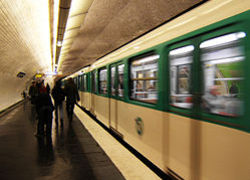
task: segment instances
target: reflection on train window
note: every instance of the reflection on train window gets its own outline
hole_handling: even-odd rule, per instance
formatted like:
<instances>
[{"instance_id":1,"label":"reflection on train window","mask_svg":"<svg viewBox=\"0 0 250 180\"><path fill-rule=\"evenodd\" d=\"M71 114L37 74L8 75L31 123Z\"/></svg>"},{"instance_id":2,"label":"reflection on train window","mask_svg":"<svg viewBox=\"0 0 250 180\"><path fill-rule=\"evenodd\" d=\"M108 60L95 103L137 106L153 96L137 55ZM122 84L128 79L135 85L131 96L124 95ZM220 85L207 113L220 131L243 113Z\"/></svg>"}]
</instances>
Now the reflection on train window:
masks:
<instances>
[{"instance_id":1,"label":"reflection on train window","mask_svg":"<svg viewBox=\"0 0 250 180\"><path fill-rule=\"evenodd\" d=\"M79 88L78 77L76 77L74 83L75 81L75 84L78 90Z\"/></svg>"},{"instance_id":2,"label":"reflection on train window","mask_svg":"<svg viewBox=\"0 0 250 180\"><path fill-rule=\"evenodd\" d=\"M243 106L242 85L244 77L243 74L243 62L245 58L243 48L241 44L241 40L245 37L245 32L238 32L211 39L201 43L200 47L202 51L203 74L204 80L203 89L202 103L202 107L205 112L227 116L239 116L243 114Z\"/></svg>"},{"instance_id":3,"label":"reflection on train window","mask_svg":"<svg viewBox=\"0 0 250 180\"><path fill-rule=\"evenodd\" d=\"M107 94L107 69L101 69L99 72L99 93L102 94Z\"/></svg>"},{"instance_id":4,"label":"reflection on train window","mask_svg":"<svg viewBox=\"0 0 250 180\"><path fill-rule=\"evenodd\" d=\"M80 75L79 78L80 76L80 84L79 82L80 86L80 90L83 91L84 89L84 75Z\"/></svg>"},{"instance_id":5,"label":"reflection on train window","mask_svg":"<svg viewBox=\"0 0 250 180\"><path fill-rule=\"evenodd\" d=\"M79 90L81 89L81 76L78 76L77 80L77 84L79 85L77 85Z\"/></svg>"},{"instance_id":6,"label":"reflection on train window","mask_svg":"<svg viewBox=\"0 0 250 180\"><path fill-rule=\"evenodd\" d=\"M158 63L159 55L153 55L132 61L131 66L131 76L130 74L131 80L131 98L149 103L156 103L158 98L157 93L157 79Z\"/></svg>"},{"instance_id":7,"label":"reflection on train window","mask_svg":"<svg viewBox=\"0 0 250 180\"><path fill-rule=\"evenodd\" d=\"M124 64L120 64L122 65L118 65L118 95L119 97L123 97L124 93L124 84L123 86L124 79L123 81L124 77Z\"/></svg>"},{"instance_id":8,"label":"reflection on train window","mask_svg":"<svg viewBox=\"0 0 250 180\"><path fill-rule=\"evenodd\" d=\"M192 104L191 83L191 68L193 61L193 53L194 47L193 45L190 45L172 50L169 54L170 64L170 80L171 78L170 85L170 102L172 106L174 106L184 108L192 108L193 102Z\"/></svg>"},{"instance_id":9,"label":"reflection on train window","mask_svg":"<svg viewBox=\"0 0 250 180\"><path fill-rule=\"evenodd\" d=\"M76 77L74 78L73 79L75 86L76 84L77 90L78 88L77 77Z\"/></svg>"},{"instance_id":10,"label":"reflection on train window","mask_svg":"<svg viewBox=\"0 0 250 180\"><path fill-rule=\"evenodd\" d=\"M92 71L92 92L96 93L96 72L94 71Z\"/></svg>"},{"instance_id":11,"label":"reflection on train window","mask_svg":"<svg viewBox=\"0 0 250 180\"><path fill-rule=\"evenodd\" d=\"M115 66L111 68L111 92L114 97L116 95L115 80L116 70Z\"/></svg>"},{"instance_id":12,"label":"reflection on train window","mask_svg":"<svg viewBox=\"0 0 250 180\"><path fill-rule=\"evenodd\" d=\"M85 74L83 80L83 85L84 83L83 90L86 91L88 90L87 75L88 74Z\"/></svg>"}]
</instances>

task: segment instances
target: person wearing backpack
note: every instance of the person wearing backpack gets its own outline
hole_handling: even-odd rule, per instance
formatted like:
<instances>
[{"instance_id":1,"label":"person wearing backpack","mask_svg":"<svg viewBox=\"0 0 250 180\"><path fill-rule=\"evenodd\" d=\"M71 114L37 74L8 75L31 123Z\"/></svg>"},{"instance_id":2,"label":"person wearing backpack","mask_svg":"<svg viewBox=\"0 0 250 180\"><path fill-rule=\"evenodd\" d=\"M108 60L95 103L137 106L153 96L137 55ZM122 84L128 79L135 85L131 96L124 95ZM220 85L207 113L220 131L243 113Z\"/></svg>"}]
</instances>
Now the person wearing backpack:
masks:
<instances>
[{"instance_id":1,"label":"person wearing backpack","mask_svg":"<svg viewBox=\"0 0 250 180\"><path fill-rule=\"evenodd\" d=\"M58 127L58 110L59 108L60 116L60 125L63 126L63 109L62 104L65 98L65 94L62 88L61 87L61 82L62 81L58 80L55 85L53 89L52 90L52 96L54 100L55 110L55 119L56 127Z\"/></svg>"}]
</instances>

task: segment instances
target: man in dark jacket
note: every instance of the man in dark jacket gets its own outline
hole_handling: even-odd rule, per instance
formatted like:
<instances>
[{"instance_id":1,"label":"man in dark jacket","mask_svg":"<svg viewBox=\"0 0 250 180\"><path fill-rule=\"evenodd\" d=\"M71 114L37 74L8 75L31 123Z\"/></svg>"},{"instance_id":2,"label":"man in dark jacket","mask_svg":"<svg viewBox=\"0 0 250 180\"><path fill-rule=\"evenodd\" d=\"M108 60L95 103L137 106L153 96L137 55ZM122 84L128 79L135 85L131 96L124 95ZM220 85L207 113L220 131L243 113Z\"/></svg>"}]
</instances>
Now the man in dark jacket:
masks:
<instances>
[{"instance_id":1,"label":"man in dark jacket","mask_svg":"<svg viewBox=\"0 0 250 180\"><path fill-rule=\"evenodd\" d=\"M61 82L62 81L58 80L55 85L53 89L52 90L52 96L54 100L55 110L55 119L56 127L58 127L58 109L59 107L60 116L61 126L63 126L63 109L62 104L65 98L65 94L62 88L61 87Z\"/></svg>"},{"instance_id":2,"label":"man in dark jacket","mask_svg":"<svg viewBox=\"0 0 250 180\"><path fill-rule=\"evenodd\" d=\"M74 82L72 78L68 78L70 79L68 80L66 85L65 86L65 93L67 98L66 101L66 107L68 116L70 121L72 121L73 115L74 106L77 100L78 102L80 99L76 85L75 86Z\"/></svg>"},{"instance_id":3,"label":"man in dark jacket","mask_svg":"<svg viewBox=\"0 0 250 180\"><path fill-rule=\"evenodd\" d=\"M51 99L50 95L48 93L43 81L42 82L38 84L38 91L39 91L38 95L36 99L36 104L38 112L38 119L37 132L35 135L38 137L42 137L45 135L44 132L44 124L46 127L46 136L51 136L52 120L52 113L54 109Z\"/></svg>"}]
</instances>

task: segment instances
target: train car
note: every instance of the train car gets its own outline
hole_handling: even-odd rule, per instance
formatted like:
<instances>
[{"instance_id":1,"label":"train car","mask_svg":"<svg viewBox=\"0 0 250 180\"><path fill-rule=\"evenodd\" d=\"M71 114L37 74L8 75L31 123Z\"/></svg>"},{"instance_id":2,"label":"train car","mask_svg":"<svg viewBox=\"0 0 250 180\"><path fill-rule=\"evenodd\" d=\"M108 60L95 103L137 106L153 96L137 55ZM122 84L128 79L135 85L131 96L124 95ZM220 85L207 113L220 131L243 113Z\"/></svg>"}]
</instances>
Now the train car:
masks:
<instances>
[{"instance_id":1,"label":"train car","mask_svg":"<svg viewBox=\"0 0 250 180\"><path fill-rule=\"evenodd\" d=\"M246 180L250 178L250 113L249 109L250 105L250 55L250 1L232 0L211 0L193 9L100 59L89 67L82 69L82 74L76 77L81 97L80 105L84 107L108 128L115 132L127 143L164 172L173 176L178 179L213 180L233 180L237 179Z\"/></svg>"}]
</instances>

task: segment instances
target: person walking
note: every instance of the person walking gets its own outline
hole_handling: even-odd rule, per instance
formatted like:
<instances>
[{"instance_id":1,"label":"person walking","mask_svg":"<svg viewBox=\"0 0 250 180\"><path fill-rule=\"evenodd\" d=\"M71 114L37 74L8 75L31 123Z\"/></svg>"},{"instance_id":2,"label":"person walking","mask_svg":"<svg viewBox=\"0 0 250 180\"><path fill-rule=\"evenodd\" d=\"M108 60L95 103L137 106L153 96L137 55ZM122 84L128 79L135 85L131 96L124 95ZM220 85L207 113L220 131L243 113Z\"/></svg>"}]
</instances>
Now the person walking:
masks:
<instances>
[{"instance_id":1,"label":"person walking","mask_svg":"<svg viewBox=\"0 0 250 180\"><path fill-rule=\"evenodd\" d=\"M61 87L61 82L62 81L58 80L55 85L53 89L52 90L52 96L54 100L55 110L55 119L56 127L58 127L58 110L59 108L60 116L60 124L62 128L63 124L63 109L62 104L65 98L65 94L62 88Z\"/></svg>"},{"instance_id":2,"label":"person walking","mask_svg":"<svg viewBox=\"0 0 250 180\"><path fill-rule=\"evenodd\" d=\"M29 88L29 92L28 93L30 98L31 104L33 104L34 106L38 92L38 89L35 81L32 81L32 84Z\"/></svg>"},{"instance_id":3,"label":"person walking","mask_svg":"<svg viewBox=\"0 0 250 180\"><path fill-rule=\"evenodd\" d=\"M46 85L46 88L49 95L50 93L50 87L48 82Z\"/></svg>"},{"instance_id":4,"label":"person walking","mask_svg":"<svg viewBox=\"0 0 250 180\"><path fill-rule=\"evenodd\" d=\"M26 99L26 93L24 89L23 92L21 94L24 100Z\"/></svg>"},{"instance_id":5,"label":"person walking","mask_svg":"<svg viewBox=\"0 0 250 180\"><path fill-rule=\"evenodd\" d=\"M43 80L42 82L38 84L38 95L36 99L36 104L38 112L38 117L37 132L35 135L38 137L43 137L45 134L44 126L46 126L46 135L47 137L51 136L52 120L52 113L54 109L54 107L52 103L51 98L45 86Z\"/></svg>"},{"instance_id":6,"label":"person walking","mask_svg":"<svg viewBox=\"0 0 250 180\"><path fill-rule=\"evenodd\" d=\"M66 107L69 120L70 121L72 121L73 117L73 112L75 103L80 100L80 99L77 88L72 78L69 78L65 86L66 102Z\"/></svg>"},{"instance_id":7,"label":"person walking","mask_svg":"<svg viewBox=\"0 0 250 180\"><path fill-rule=\"evenodd\" d=\"M33 117L33 121L34 120L38 118L38 110L36 106L36 101L38 94L38 89L37 84L38 86L37 82L33 81L32 82L32 83L30 87L29 86L28 96L29 94L29 99L31 103L31 116Z\"/></svg>"}]
</instances>

